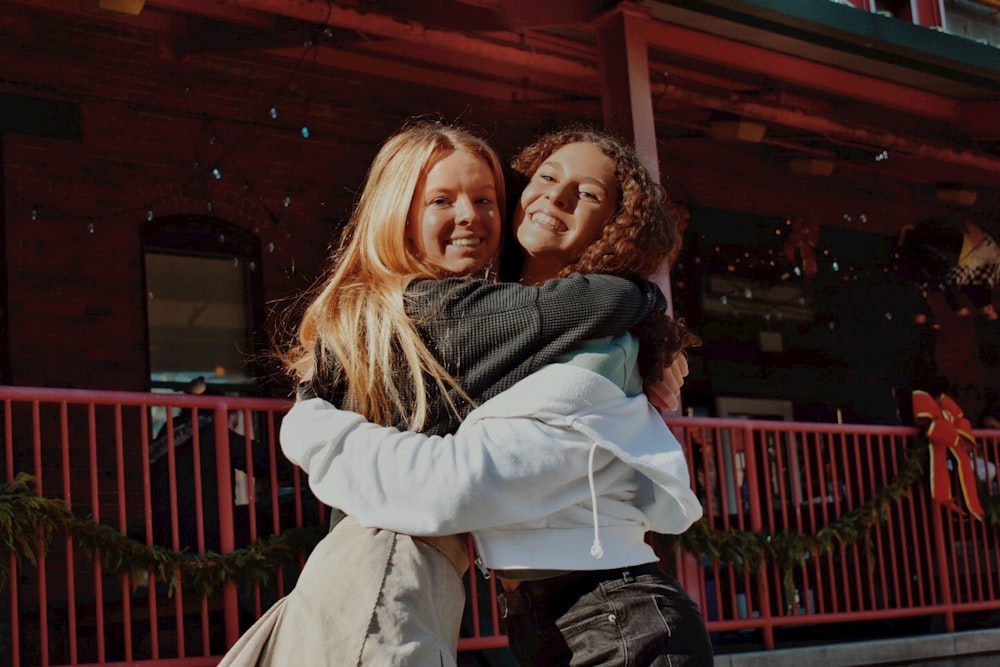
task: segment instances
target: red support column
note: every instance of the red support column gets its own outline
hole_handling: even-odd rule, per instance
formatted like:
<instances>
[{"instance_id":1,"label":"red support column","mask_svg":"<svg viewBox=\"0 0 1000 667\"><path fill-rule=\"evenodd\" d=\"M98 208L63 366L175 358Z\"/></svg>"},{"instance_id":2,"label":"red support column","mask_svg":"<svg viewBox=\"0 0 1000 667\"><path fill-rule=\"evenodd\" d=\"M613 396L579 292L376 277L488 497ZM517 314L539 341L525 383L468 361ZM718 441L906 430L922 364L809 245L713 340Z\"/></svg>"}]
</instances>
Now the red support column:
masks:
<instances>
[{"instance_id":1,"label":"red support column","mask_svg":"<svg viewBox=\"0 0 1000 667\"><path fill-rule=\"evenodd\" d=\"M913 16L913 23L925 27L942 27L944 18L943 0L911 0L911 9Z\"/></svg>"},{"instance_id":2,"label":"red support column","mask_svg":"<svg viewBox=\"0 0 1000 667\"><path fill-rule=\"evenodd\" d=\"M661 181L658 156L655 122L650 81L647 43L644 32L645 26L650 21L648 12L630 3L623 3L596 22L598 45L602 105L605 127L634 142L640 159L657 182ZM698 558L678 548L675 557L676 574L687 592L703 612L707 613L703 592L704 569ZM669 266L666 262L650 279L658 285L667 298L669 314L673 315L669 271Z\"/></svg>"},{"instance_id":3,"label":"red support column","mask_svg":"<svg viewBox=\"0 0 1000 667\"><path fill-rule=\"evenodd\" d=\"M659 179L654 117L649 76L648 54L644 28L649 19L647 12L630 3L623 3L597 21L595 27L597 32L603 116L606 128L634 141L641 159L654 178Z\"/></svg>"},{"instance_id":4,"label":"red support column","mask_svg":"<svg viewBox=\"0 0 1000 667\"><path fill-rule=\"evenodd\" d=\"M626 1L598 20L595 25L597 31L602 104L605 127L634 142L640 159L656 181L660 180L655 123L650 82L647 41L643 30L650 19L647 11ZM661 288L669 303L672 304L669 278L669 267L665 265L650 278ZM672 306L668 305L668 312L672 313Z\"/></svg>"}]
</instances>

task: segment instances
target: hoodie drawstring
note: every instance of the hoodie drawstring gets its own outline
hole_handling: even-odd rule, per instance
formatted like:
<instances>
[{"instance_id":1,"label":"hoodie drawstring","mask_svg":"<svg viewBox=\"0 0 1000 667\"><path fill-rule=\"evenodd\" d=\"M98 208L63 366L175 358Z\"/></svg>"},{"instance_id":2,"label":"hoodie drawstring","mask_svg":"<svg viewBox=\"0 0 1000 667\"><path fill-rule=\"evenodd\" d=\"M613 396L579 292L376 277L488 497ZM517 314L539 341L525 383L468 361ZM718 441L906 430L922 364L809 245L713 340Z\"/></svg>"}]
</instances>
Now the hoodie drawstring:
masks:
<instances>
[{"instance_id":1,"label":"hoodie drawstring","mask_svg":"<svg viewBox=\"0 0 1000 667\"><path fill-rule=\"evenodd\" d=\"M595 441L592 445L590 450L588 468L588 478L591 495L593 520L594 526L594 540L589 553L596 559L602 558L604 554L599 535L599 520L597 506L597 501L596 486L594 476L594 458L598 443Z\"/></svg>"}]
</instances>

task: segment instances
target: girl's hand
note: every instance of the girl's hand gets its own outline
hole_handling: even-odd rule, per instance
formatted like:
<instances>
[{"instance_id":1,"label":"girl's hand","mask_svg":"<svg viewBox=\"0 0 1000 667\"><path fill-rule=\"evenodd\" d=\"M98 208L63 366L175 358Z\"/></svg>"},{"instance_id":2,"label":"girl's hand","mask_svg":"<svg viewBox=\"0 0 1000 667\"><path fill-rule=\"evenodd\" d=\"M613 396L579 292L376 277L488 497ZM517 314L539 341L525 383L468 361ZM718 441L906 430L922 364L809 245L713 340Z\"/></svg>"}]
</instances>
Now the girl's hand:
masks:
<instances>
[{"instance_id":1,"label":"girl's hand","mask_svg":"<svg viewBox=\"0 0 1000 667\"><path fill-rule=\"evenodd\" d=\"M684 382L684 378L688 375L689 370L686 356L682 353L678 353L674 358L671 364L663 369L660 381L645 387L645 392L649 401L656 407L662 410L671 412L680 409L681 388Z\"/></svg>"}]
</instances>

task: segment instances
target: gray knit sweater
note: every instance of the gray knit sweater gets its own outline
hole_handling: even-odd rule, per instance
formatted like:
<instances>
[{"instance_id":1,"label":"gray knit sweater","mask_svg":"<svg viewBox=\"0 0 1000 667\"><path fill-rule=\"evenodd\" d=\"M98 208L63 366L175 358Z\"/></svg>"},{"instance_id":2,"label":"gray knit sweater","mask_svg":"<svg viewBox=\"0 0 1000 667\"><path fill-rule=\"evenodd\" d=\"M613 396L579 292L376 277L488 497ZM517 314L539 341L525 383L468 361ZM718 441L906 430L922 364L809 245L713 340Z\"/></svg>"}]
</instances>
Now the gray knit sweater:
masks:
<instances>
[{"instance_id":1,"label":"gray knit sweater","mask_svg":"<svg viewBox=\"0 0 1000 667\"><path fill-rule=\"evenodd\" d=\"M666 308L666 300L656 284L643 281L639 283L613 276L576 274L563 279L551 280L538 287L473 279L425 280L414 282L407 291L406 307L428 346L474 401L481 403L507 389L583 340L596 337L621 334L643 320L652 312ZM460 414L456 415L448 406L435 385L430 383L430 408L425 433L438 435L456 432L462 418L475 407L453 395ZM318 395L339 406L339 392L329 378L317 378L315 392L306 392L305 396ZM401 416L394 425L405 429L405 420Z\"/></svg>"}]
</instances>

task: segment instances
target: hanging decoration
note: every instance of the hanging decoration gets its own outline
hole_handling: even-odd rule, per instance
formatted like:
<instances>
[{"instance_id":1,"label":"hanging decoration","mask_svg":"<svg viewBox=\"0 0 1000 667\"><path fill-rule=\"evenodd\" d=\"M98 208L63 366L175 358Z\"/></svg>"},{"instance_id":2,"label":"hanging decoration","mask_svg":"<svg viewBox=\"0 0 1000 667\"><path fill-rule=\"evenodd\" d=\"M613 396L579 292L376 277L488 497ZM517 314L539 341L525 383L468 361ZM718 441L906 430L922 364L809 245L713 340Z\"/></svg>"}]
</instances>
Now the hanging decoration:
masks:
<instances>
[{"instance_id":1,"label":"hanging decoration","mask_svg":"<svg viewBox=\"0 0 1000 667\"><path fill-rule=\"evenodd\" d=\"M977 492L976 475L973 465L975 459L974 442L969 421L958 404L945 393L936 400L926 392L915 389L912 394L912 399L914 418L918 425L924 425L929 442L930 460L930 479L933 499L937 502L957 512L963 513L952 493L947 454L951 453L956 466L965 504L970 514L982 522L984 514Z\"/></svg>"},{"instance_id":2,"label":"hanging decoration","mask_svg":"<svg viewBox=\"0 0 1000 667\"><path fill-rule=\"evenodd\" d=\"M997 312L992 302L994 288L1000 280L1000 247L992 237L971 221L960 225L938 218L928 218L916 224L902 227L898 240L899 266L904 278L910 281L924 294L932 290L942 291L950 309L960 315L981 314L992 320L997 319Z\"/></svg>"},{"instance_id":3,"label":"hanging decoration","mask_svg":"<svg viewBox=\"0 0 1000 667\"><path fill-rule=\"evenodd\" d=\"M816 256L816 248L819 238L819 225L815 221L796 218L790 221L791 229L784 245L784 255L789 262L796 263L796 256L800 259L803 274L810 279L818 274L818 264Z\"/></svg>"}]
</instances>

